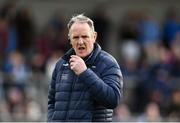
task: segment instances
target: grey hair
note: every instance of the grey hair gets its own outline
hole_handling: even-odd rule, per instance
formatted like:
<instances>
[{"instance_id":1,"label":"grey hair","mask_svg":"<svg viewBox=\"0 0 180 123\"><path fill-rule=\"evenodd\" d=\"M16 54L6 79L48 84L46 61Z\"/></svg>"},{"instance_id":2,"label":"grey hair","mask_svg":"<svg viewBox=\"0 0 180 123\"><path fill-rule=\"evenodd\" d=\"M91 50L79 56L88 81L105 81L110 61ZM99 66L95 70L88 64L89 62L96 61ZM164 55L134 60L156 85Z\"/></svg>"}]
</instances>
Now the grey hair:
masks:
<instances>
[{"instance_id":1,"label":"grey hair","mask_svg":"<svg viewBox=\"0 0 180 123\"><path fill-rule=\"evenodd\" d=\"M68 26L68 29L72 28L71 27L75 22L86 23L89 25L93 32L94 31L95 31L94 27L94 23L89 17L82 15L84 14L79 14L77 15L72 17L69 22L67 26Z\"/></svg>"}]
</instances>

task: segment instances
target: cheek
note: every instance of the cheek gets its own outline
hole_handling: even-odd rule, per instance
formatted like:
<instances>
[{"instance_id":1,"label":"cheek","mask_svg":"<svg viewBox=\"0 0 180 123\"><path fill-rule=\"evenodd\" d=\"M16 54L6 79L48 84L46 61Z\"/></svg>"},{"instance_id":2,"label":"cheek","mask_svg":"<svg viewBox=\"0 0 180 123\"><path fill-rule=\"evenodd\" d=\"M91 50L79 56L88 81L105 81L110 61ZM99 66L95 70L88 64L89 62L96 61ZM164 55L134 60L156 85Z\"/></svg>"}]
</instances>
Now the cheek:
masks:
<instances>
[{"instance_id":1,"label":"cheek","mask_svg":"<svg viewBox=\"0 0 180 123\"><path fill-rule=\"evenodd\" d=\"M88 48L89 50L93 49L94 43L88 43Z\"/></svg>"},{"instance_id":2,"label":"cheek","mask_svg":"<svg viewBox=\"0 0 180 123\"><path fill-rule=\"evenodd\" d=\"M70 43L74 49L75 46L75 43L71 41L71 43Z\"/></svg>"}]
</instances>

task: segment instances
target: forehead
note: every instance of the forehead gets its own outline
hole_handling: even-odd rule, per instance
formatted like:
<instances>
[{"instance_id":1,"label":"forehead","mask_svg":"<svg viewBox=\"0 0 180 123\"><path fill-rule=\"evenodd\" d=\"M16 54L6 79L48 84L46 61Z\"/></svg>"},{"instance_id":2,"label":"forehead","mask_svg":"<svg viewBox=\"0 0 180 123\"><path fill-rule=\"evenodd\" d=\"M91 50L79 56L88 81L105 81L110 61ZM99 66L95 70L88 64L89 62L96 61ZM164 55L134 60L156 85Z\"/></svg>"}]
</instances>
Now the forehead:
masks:
<instances>
[{"instance_id":1,"label":"forehead","mask_svg":"<svg viewBox=\"0 0 180 123\"><path fill-rule=\"evenodd\" d=\"M91 30L90 26L86 23L80 22L76 22L73 24L72 25L69 31L71 32L84 31L90 31Z\"/></svg>"}]
</instances>

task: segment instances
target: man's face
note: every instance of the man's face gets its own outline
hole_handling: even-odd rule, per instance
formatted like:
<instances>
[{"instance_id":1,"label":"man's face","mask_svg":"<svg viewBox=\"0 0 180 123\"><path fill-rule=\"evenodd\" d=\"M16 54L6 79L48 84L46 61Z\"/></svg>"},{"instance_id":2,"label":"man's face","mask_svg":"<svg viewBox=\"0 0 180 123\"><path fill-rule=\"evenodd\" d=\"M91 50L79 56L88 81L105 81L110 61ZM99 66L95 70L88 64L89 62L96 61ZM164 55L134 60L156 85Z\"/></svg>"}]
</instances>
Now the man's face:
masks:
<instances>
[{"instance_id":1,"label":"man's face","mask_svg":"<svg viewBox=\"0 0 180 123\"><path fill-rule=\"evenodd\" d=\"M89 25L86 23L75 22L71 27L69 31L70 41L72 42L70 42L72 46L75 51L76 55L80 56L79 57L83 58L89 55L93 50L95 41L97 36L96 32L93 32Z\"/></svg>"}]
</instances>

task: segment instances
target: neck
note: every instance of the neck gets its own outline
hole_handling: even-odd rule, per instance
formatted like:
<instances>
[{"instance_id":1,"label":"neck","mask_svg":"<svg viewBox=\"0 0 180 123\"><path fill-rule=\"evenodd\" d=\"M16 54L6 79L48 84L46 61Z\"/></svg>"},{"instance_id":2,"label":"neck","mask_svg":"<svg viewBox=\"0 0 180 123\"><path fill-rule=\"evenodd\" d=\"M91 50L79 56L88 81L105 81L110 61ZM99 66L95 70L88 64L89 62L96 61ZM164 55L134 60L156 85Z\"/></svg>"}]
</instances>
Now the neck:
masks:
<instances>
[{"instance_id":1,"label":"neck","mask_svg":"<svg viewBox=\"0 0 180 123\"><path fill-rule=\"evenodd\" d=\"M82 59L86 62L92 55L94 50L89 54L89 55L83 58Z\"/></svg>"}]
</instances>

